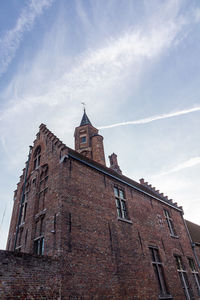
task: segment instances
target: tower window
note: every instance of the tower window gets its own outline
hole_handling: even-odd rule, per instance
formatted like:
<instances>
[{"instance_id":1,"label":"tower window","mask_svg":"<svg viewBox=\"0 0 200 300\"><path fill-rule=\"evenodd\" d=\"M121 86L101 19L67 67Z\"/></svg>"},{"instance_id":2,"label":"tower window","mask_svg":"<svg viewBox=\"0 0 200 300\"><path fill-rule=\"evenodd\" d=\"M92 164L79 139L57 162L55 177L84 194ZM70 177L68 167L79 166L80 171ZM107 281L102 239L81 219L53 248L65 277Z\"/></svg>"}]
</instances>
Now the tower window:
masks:
<instances>
[{"instance_id":1,"label":"tower window","mask_svg":"<svg viewBox=\"0 0 200 300\"><path fill-rule=\"evenodd\" d=\"M186 271L184 266L182 260L181 256L176 255L175 258L177 266L177 270L179 274L180 279L182 286L183 289L185 294L186 299L189 300L193 299L192 294L191 288L190 288L188 279Z\"/></svg>"},{"instance_id":2,"label":"tower window","mask_svg":"<svg viewBox=\"0 0 200 300\"><path fill-rule=\"evenodd\" d=\"M168 300L169 299L171 298L168 292L167 286L166 283L163 269L163 265L161 261L158 249L154 247L149 247L151 255L152 261L152 263L157 280L159 288L160 293L159 298L160 298L164 299L166 296Z\"/></svg>"},{"instance_id":3,"label":"tower window","mask_svg":"<svg viewBox=\"0 0 200 300\"><path fill-rule=\"evenodd\" d=\"M114 191L116 204L117 209L118 217L124 219L128 219L128 214L126 204L125 196L124 191L118 188L119 187L114 187Z\"/></svg>"},{"instance_id":4,"label":"tower window","mask_svg":"<svg viewBox=\"0 0 200 300\"><path fill-rule=\"evenodd\" d=\"M86 143L86 136L82 136L81 138L80 136L80 143Z\"/></svg>"}]
</instances>

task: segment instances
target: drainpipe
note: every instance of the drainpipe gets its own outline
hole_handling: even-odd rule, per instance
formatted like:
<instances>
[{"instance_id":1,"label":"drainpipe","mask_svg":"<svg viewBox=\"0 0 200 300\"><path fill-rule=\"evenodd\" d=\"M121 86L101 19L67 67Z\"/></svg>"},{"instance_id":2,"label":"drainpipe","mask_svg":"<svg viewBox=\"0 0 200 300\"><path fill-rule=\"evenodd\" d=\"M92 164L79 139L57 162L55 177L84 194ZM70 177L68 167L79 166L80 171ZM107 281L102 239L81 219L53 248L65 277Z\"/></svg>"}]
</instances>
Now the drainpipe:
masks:
<instances>
[{"instance_id":1,"label":"drainpipe","mask_svg":"<svg viewBox=\"0 0 200 300\"><path fill-rule=\"evenodd\" d=\"M192 239L187 226L185 219L183 218L183 214L182 217L187 233L190 240L191 245L196 261L196 262L199 268L200 268L200 263L196 253L195 244Z\"/></svg>"},{"instance_id":2,"label":"drainpipe","mask_svg":"<svg viewBox=\"0 0 200 300\"><path fill-rule=\"evenodd\" d=\"M25 190L27 179L29 164L32 150L32 146L29 146L29 151L28 160L26 165L24 181L23 186L22 194L20 202L20 206L18 218L16 230L14 245L14 252L16 249L17 241L19 230L20 223L21 219L23 204L24 202Z\"/></svg>"}]
</instances>

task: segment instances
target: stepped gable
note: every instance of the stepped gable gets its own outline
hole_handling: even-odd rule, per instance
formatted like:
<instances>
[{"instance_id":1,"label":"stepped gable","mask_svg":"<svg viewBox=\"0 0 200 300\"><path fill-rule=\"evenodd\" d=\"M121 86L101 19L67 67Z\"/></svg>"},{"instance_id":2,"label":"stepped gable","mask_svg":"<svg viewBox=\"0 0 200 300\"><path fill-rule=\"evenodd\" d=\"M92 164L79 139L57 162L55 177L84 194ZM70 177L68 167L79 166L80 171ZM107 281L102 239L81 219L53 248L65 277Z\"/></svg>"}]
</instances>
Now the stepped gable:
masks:
<instances>
[{"instance_id":1,"label":"stepped gable","mask_svg":"<svg viewBox=\"0 0 200 300\"><path fill-rule=\"evenodd\" d=\"M41 132L43 132L53 143L54 141L54 145L55 145L59 148L63 147L63 149L68 147L55 135L47 128L45 124L42 123L39 128ZM34 142L35 144L36 139Z\"/></svg>"},{"instance_id":2,"label":"stepped gable","mask_svg":"<svg viewBox=\"0 0 200 300\"><path fill-rule=\"evenodd\" d=\"M33 141L33 145L35 145L35 144L40 137L40 132L41 132L46 135L47 138L54 143L54 145L61 149L62 150L69 148L55 135L47 128L45 124L42 123L39 127L39 131L36 135L36 139ZM20 175L20 179L18 183L17 182L17 187L22 183L24 176L25 172L25 168L23 168L22 171L22 175ZM26 165L28 161L26 161L25 164ZM16 189L14 192L15 192L18 190Z\"/></svg>"}]
</instances>

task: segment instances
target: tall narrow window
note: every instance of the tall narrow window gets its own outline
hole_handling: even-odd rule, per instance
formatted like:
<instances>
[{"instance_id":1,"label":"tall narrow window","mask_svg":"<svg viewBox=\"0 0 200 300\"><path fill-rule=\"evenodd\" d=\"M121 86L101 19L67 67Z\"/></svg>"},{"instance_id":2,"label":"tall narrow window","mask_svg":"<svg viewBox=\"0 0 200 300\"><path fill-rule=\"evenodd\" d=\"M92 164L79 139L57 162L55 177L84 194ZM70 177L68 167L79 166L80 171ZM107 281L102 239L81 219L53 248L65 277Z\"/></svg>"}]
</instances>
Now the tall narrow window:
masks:
<instances>
[{"instance_id":1,"label":"tall narrow window","mask_svg":"<svg viewBox=\"0 0 200 300\"><path fill-rule=\"evenodd\" d=\"M193 299L192 294L191 288L190 288L188 280L186 271L182 262L182 258L181 257L176 255L175 258L177 266L177 270L179 274L179 275L183 290L184 290L185 296L187 300L191 300Z\"/></svg>"},{"instance_id":2,"label":"tall narrow window","mask_svg":"<svg viewBox=\"0 0 200 300\"><path fill-rule=\"evenodd\" d=\"M45 254L44 253L44 216L43 216L38 219L37 220L35 224L35 233L34 246L33 250L34 254L41 255Z\"/></svg>"},{"instance_id":3,"label":"tall narrow window","mask_svg":"<svg viewBox=\"0 0 200 300\"><path fill-rule=\"evenodd\" d=\"M154 247L149 247L151 255L152 261L152 263L157 280L160 294L160 298L162 298L166 297L169 299L170 299L170 295L169 295L166 283L163 269L163 265L161 261L158 249Z\"/></svg>"},{"instance_id":4,"label":"tall narrow window","mask_svg":"<svg viewBox=\"0 0 200 300\"><path fill-rule=\"evenodd\" d=\"M44 237L41 237L39 238L34 241L34 254L39 255L43 255L44 253Z\"/></svg>"},{"instance_id":5,"label":"tall narrow window","mask_svg":"<svg viewBox=\"0 0 200 300\"><path fill-rule=\"evenodd\" d=\"M191 272L192 272L193 276L197 289L199 296L200 294L200 280L199 275L197 270L196 265L193 259L192 258L188 258L188 260Z\"/></svg>"},{"instance_id":6,"label":"tall narrow window","mask_svg":"<svg viewBox=\"0 0 200 300\"><path fill-rule=\"evenodd\" d=\"M127 210L125 197L124 193L125 192L117 187L114 187L114 191L116 204L118 216L120 218L129 220L128 219L128 214Z\"/></svg>"},{"instance_id":7,"label":"tall narrow window","mask_svg":"<svg viewBox=\"0 0 200 300\"><path fill-rule=\"evenodd\" d=\"M44 209L45 207L45 202L46 196L48 189L48 165L44 165L42 168L42 171L40 175L39 189L38 202L38 211L40 211Z\"/></svg>"},{"instance_id":8,"label":"tall narrow window","mask_svg":"<svg viewBox=\"0 0 200 300\"><path fill-rule=\"evenodd\" d=\"M30 190L30 186L29 183L27 183L25 189L23 200L22 204L21 205L21 215L20 224L24 223L26 219L27 206L28 196Z\"/></svg>"},{"instance_id":9,"label":"tall narrow window","mask_svg":"<svg viewBox=\"0 0 200 300\"><path fill-rule=\"evenodd\" d=\"M41 153L41 148L42 147L38 146L35 151L34 154L34 170L39 167L40 163Z\"/></svg>"},{"instance_id":10,"label":"tall narrow window","mask_svg":"<svg viewBox=\"0 0 200 300\"><path fill-rule=\"evenodd\" d=\"M167 223L169 228L170 234L172 236L176 236L176 233L174 228L173 221L169 212L170 211L168 211L164 209L164 212Z\"/></svg>"}]
</instances>

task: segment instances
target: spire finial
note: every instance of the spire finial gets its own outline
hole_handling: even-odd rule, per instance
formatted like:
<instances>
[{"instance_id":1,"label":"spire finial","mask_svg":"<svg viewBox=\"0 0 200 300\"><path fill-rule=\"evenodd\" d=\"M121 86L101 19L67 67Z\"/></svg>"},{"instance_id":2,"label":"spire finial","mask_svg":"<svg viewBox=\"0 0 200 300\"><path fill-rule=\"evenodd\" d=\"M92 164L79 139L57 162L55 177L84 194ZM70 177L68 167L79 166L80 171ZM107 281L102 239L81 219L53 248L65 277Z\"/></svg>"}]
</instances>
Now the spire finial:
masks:
<instances>
[{"instance_id":1,"label":"spire finial","mask_svg":"<svg viewBox=\"0 0 200 300\"><path fill-rule=\"evenodd\" d=\"M85 109L86 105L84 102L81 102L81 103L83 106L83 112L84 110L83 116L81 121L80 126L85 125L92 125L86 113L86 107Z\"/></svg>"},{"instance_id":2,"label":"spire finial","mask_svg":"<svg viewBox=\"0 0 200 300\"><path fill-rule=\"evenodd\" d=\"M86 106L85 102L81 102L81 103L83 106L84 114L86 110Z\"/></svg>"}]
</instances>

